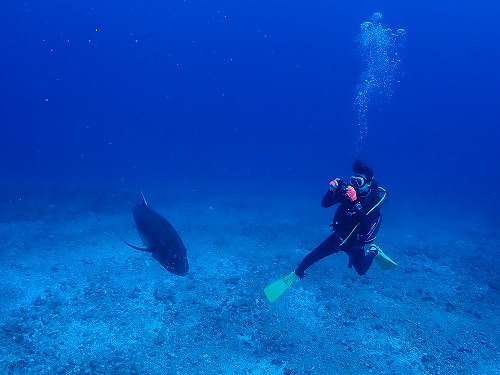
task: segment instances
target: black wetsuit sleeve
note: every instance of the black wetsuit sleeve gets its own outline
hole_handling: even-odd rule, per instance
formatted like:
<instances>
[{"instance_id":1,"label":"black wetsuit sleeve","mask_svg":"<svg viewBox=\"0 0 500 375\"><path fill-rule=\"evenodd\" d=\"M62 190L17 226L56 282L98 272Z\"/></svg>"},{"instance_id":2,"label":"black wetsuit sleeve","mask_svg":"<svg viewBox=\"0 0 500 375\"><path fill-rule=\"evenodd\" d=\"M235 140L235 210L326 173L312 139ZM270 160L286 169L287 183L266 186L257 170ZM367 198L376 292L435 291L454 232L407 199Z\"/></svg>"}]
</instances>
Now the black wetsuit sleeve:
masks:
<instances>
[{"instance_id":1,"label":"black wetsuit sleeve","mask_svg":"<svg viewBox=\"0 0 500 375\"><path fill-rule=\"evenodd\" d=\"M332 206L341 202L344 197L340 191L340 189L338 189L334 192L330 191L327 191L322 200L321 205L322 207L327 208Z\"/></svg>"}]
</instances>

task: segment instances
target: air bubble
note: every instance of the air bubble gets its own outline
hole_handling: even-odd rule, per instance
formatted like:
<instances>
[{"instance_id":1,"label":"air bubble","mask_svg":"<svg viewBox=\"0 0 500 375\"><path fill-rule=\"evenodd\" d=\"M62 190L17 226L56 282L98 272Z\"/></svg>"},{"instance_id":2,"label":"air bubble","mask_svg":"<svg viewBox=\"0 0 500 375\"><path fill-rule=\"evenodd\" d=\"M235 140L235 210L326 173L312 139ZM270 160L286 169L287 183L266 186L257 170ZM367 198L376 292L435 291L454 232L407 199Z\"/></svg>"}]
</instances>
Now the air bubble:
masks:
<instances>
[{"instance_id":1,"label":"air bubble","mask_svg":"<svg viewBox=\"0 0 500 375\"><path fill-rule=\"evenodd\" d=\"M405 40L406 32L404 29L398 29L395 34L390 28L385 28L380 22L383 17L381 13L374 13L372 16L372 22L363 22L360 27L360 32L358 38L359 50L365 64L359 82L357 86L355 104L357 108L357 119L358 135L356 141L356 156L361 150L362 146L362 142L365 137L368 130L367 117L368 110L372 107L373 103L389 102L393 94L394 83L399 82L400 70L400 57L398 52L403 46Z\"/></svg>"}]
</instances>

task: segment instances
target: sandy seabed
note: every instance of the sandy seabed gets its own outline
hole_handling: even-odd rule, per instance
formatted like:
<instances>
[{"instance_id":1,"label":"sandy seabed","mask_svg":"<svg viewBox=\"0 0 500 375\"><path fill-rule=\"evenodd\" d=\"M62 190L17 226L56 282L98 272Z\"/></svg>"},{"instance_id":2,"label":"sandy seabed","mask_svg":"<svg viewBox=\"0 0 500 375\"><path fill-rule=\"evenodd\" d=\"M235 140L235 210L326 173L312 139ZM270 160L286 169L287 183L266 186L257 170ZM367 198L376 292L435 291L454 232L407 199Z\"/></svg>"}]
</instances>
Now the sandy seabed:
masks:
<instances>
[{"instance_id":1,"label":"sandy seabed","mask_svg":"<svg viewBox=\"0 0 500 375\"><path fill-rule=\"evenodd\" d=\"M499 330L500 284L493 255L486 252L498 237L491 228L476 221L469 223L447 218L430 219L422 215L393 211L388 207L377 244L400 265L396 270L383 272L374 265L363 278L347 267L347 256L342 253L330 256L309 269L307 275L274 304L268 303L262 289L277 277L292 271L305 255L330 234L329 224L334 211L321 209L318 201L301 196L301 200L207 196L171 202L150 199L149 204L175 226L187 247L191 270L187 277L179 277L168 273L148 254L125 247L119 235L140 246L130 210L108 210L99 201L106 201L106 192L94 201L89 191L63 197L69 201L49 201L34 194L27 203L11 202L0 216L1 263L0 290L0 373L7 374L345 374L500 374L500 335Z\"/></svg>"}]
</instances>

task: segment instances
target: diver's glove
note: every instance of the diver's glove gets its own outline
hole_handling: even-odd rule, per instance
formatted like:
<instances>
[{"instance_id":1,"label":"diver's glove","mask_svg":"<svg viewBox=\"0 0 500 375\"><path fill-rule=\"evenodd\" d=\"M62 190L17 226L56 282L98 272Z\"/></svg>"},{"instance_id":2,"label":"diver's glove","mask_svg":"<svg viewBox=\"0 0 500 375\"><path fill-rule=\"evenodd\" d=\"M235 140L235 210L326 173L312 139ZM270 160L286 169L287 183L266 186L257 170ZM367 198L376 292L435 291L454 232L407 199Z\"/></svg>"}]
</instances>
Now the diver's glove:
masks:
<instances>
[{"instance_id":1,"label":"diver's glove","mask_svg":"<svg viewBox=\"0 0 500 375\"><path fill-rule=\"evenodd\" d=\"M346 195L351 201L352 202L356 201L357 199L356 191L355 191L354 187L350 186L349 185L346 189Z\"/></svg>"},{"instance_id":2,"label":"diver's glove","mask_svg":"<svg viewBox=\"0 0 500 375\"><path fill-rule=\"evenodd\" d=\"M331 192L335 192L338 189L340 180L339 178L335 178L334 180L330 181L329 186L329 188Z\"/></svg>"}]
</instances>

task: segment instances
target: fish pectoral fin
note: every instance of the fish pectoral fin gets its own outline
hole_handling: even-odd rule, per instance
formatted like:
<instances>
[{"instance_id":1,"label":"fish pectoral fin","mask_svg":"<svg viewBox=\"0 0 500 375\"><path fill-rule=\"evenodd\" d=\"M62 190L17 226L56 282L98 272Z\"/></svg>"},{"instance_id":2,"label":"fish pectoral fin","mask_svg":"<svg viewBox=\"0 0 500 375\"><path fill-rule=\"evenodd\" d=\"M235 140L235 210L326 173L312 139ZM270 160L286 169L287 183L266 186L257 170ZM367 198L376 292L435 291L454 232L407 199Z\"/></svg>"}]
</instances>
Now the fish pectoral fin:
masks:
<instances>
[{"instance_id":1,"label":"fish pectoral fin","mask_svg":"<svg viewBox=\"0 0 500 375\"><path fill-rule=\"evenodd\" d=\"M129 243L123 239L124 238L120 236L120 237L125 244L130 247L137 250L145 252L152 253L152 250L148 248L143 248L135 246Z\"/></svg>"}]
</instances>

